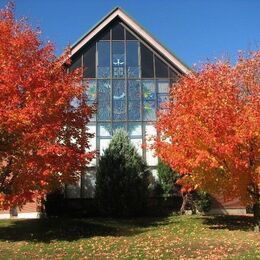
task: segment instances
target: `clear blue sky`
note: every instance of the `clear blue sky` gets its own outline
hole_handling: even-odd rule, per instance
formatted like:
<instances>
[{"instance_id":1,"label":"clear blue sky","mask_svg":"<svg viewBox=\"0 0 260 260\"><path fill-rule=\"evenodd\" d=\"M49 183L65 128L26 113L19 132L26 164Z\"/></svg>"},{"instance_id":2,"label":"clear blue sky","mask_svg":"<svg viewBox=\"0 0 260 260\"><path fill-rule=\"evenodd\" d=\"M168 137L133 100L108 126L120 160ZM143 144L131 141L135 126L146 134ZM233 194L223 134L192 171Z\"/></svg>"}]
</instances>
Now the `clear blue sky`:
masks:
<instances>
[{"instance_id":1,"label":"clear blue sky","mask_svg":"<svg viewBox=\"0 0 260 260\"><path fill-rule=\"evenodd\" d=\"M260 47L260 0L148 0L57 0L16 0L16 17L27 16L30 22L33 26L38 26L42 29L43 35L43 39L49 39L55 43L57 50L57 54L60 54L66 45L73 43L82 35L86 32L111 10L117 6L121 7L151 33L161 42L186 63L189 65L217 57L228 56L234 61L238 50L252 50ZM0 0L1 9L8 1L4 0Z\"/></svg>"}]
</instances>

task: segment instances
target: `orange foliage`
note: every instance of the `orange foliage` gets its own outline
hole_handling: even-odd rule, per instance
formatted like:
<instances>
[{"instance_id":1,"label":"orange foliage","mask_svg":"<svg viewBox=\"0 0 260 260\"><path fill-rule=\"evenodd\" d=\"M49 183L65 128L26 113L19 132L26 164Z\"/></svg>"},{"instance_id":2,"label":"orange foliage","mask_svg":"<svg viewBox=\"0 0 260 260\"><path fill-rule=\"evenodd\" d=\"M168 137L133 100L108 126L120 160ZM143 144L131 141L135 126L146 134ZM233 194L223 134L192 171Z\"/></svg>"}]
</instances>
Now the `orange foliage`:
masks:
<instances>
[{"instance_id":1,"label":"orange foliage","mask_svg":"<svg viewBox=\"0 0 260 260\"><path fill-rule=\"evenodd\" d=\"M64 60L68 59L68 52L58 59L53 54L54 48L52 44L43 44L39 39L39 33L31 29L25 19L16 22L11 4L7 8L0 10L0 130L0 208L7 208L13 205L21 205L28 201L42 196L55 187L59 187L64 183L70 183L76 181L88 162L95 156L92 152L88 152L90 135L85 127L93 110L85 104L83 93L84 89L80 82L81 76L80 70L69 74L64 66ZM77 99L79 104L73 107L70 102Z\"/></svg>"},{"instance_id":2,"label":"orange foliage","mask_svg":"<svg viewBox=\"0 0 260 260\"><path fill-rule=\"evenodd\" d=\"M238 197L245 202L259 199L260 169L259 165L260 117L260 52L256 51L246 55L241 53L237 65L233 66L228 62L219 61L215 64L206 64L198 71L185 76L173 86L170 95L170 102L166 105L166 109L160 112L157 127L159 135L156 139L154 147L160 159L185 177L180 180L183 185L189 187L200 188L211 193L222 193L228 199Z\"/></svg>"}]
</instances>

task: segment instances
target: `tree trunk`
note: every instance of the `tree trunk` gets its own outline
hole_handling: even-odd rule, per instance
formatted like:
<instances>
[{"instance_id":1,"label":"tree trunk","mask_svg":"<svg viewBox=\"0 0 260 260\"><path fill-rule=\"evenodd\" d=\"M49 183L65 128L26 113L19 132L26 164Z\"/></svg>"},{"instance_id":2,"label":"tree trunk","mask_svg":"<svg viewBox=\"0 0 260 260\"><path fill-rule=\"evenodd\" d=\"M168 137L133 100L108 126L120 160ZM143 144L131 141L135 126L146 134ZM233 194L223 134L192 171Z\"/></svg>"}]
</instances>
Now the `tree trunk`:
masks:
<instances>
[{"instance_id":1,"label":"tree trunk","mask_svg":"<svg viewBox=\"0 0 260 260\"><path fill-rule=\"evenodd\" d=\"M182 193L182 196L183 200L182 205L180 211L180 212L182 215L185 214L186 209L187 210L191 210L193 215L194 213L195 215L196 211L194 203L192 194L190 192L184 193Z\"/></svg>"},{"instance_id":2,"label":"tree trunk","mask_svg":"<svg viewBox=\"0 0 260 260\"><path fill-rule=\"evenodd\" d=\"M255 226L254 230L257 232L259 232L260 230L260 209L259 200L253 205L253 209L254 217Z\"/></svg>"},{"instance_id":3,"label":"tree trunk","mask_svg":"<svg viewBox=\"0 0 260 260\"><path fill-rule=\"evenodd\" d=\"M182 196L183 200L182 205L180 211L181 214L183 215L185 213L185 209L187 204L188 196L187 198L187 193L183 194L182 192Z\"/></svg>"}]
</instances>

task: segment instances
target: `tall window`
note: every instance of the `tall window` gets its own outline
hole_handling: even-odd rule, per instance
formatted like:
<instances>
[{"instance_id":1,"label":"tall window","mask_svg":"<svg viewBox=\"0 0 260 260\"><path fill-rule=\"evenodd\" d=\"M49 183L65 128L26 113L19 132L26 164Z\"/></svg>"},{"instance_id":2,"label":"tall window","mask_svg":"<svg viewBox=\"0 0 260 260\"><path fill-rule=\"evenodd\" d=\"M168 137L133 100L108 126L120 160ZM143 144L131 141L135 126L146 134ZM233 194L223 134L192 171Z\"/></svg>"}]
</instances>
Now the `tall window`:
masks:
<instances>
[{"instance_id":1,"label":"tall window","mask_svg":"<svg viewBox=\"0 0 260 260\"><path fill-rule=\"evenodd\" d=\"M144 155L149 162L153 160L153 156L147 152L143 153L141 146L145 139L145 135L152 129L155 122L158 109L163 108L163 103L167 102L169 93L170 84L176 81L177 75L175 68L171 66L157 53L148 45L131 32L120 23L115 23L110 27L106 28L100 35L95 38L90 45L84 48L82 56L78 55L73 58L73 62L71 69L79 67L83 64L85 81L87 81L88 87L88 104L96 106L97 112L91 120L90 125L96 129L96 149L101 151L107 147L112 136L116 129L122 128L128 131L130 138L140 153Z\"/></svg>"}]
</instances>

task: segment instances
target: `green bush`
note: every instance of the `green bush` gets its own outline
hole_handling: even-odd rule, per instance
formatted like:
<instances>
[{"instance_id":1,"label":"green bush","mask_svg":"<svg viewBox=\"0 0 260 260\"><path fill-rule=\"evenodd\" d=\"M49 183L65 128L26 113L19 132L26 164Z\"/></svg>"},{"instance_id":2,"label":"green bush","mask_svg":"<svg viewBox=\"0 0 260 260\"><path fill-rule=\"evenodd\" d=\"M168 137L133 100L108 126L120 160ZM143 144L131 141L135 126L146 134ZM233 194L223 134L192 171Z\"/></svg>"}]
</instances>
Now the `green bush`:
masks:
<instances>
[{"instance_id":1,"label":"green bush","mask_svg":"<svg viewBox=\"0 0 260 260\"><path fill-rule=\"evenodd\" d=\"M100 158L97 170L96 189L96 198L101 214L108 216L126 217L130 216L134 216L142 213L146 206L148 193L148 177L149 173L146 165L141 156L138 155L136 148L132 145L126 132L122 130L118 130L113 137L109 146L104 152L104 155Z\"/></svg>"},{"instance_id":2,"label":"green bush","mask_svg":"<svg viewBox=\"0 0 260 260\"><path fill-rule=\"evenodd\" d=\"M197 211L206 213L207 212L210 210L212 202L211 203L211 198L209 194L201 190L199 190L195 192L194 200L195 206L197 210Z\"/></svg>"},{"instance_id":3,"label":"green bush","mask_svg":"<svg viewBox=\"0 0 260 260\"><path fill-rule=\"evenodd\" d=\"M179 177L178 173L177 173L174 171L167 165L160 161L159 160L158 167L158 177L159 185L162 191L162 193L164 196L168 196L173 195L174 191L178 190L176 183L176 182Z\"/></svg>"}]
</instances>

